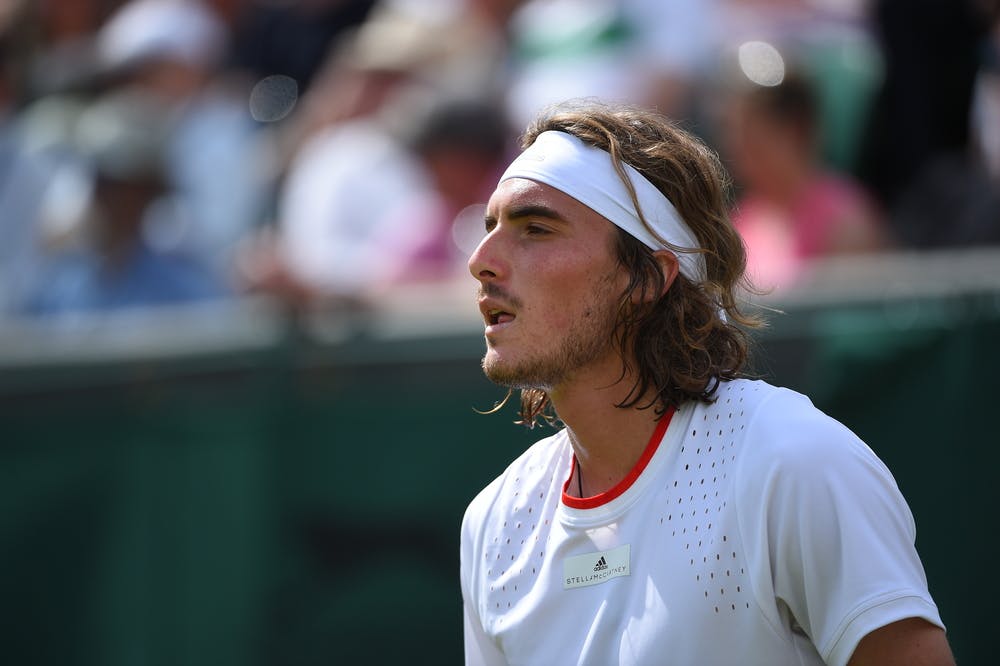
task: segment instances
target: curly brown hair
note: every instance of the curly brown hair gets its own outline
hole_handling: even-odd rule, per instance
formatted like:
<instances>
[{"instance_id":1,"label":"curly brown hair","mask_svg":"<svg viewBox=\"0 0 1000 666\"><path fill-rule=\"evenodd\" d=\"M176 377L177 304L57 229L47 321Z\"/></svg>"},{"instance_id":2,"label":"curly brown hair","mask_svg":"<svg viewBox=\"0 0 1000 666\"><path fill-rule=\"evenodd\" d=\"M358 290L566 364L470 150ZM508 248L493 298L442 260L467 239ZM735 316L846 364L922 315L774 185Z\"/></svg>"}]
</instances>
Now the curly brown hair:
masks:
<instances>
[{"instance_id":1,"label":"curly brown hair","mask_svg":"<svg viewBox=\"0 0 1000 666\"><path fill-rule=\"evenodd\" d=\"M631 193L642 223L649 229L621 163L630 164L658 188L671 202L697 238L706 265L705 280L698 283L680 274L664 294L664 275L651 249L620 228L615 245L619 263L627 268L632 279L619 304L619 319L614 341L623 359L622 379L632 372L637 379L618 408L654 408L657 414L690 400L710 402L720 382L739 377L749 360L749 337L744 329L762 326L760 317L742 312L737 302L740 290L756 293L745 274L746 254L742 239L729 220L730 181L716 154L697 138L655 112L634 107L585 101L551 107L530 124L522 139L522 148L528 148L543 131L564 131L611 154L616 169ZM552 423L557 420L544 389L521 389L520 423L532 428L537 421Z\"/></svg>"}]
</instances>

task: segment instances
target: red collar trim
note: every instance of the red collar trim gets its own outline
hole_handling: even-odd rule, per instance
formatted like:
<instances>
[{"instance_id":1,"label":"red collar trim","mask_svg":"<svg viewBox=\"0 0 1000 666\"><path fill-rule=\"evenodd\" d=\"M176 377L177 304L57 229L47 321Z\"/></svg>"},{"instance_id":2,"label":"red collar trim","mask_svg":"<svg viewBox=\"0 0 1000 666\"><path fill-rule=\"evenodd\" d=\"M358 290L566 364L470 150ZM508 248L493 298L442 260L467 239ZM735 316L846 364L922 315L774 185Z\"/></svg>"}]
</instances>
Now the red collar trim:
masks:
<instances>
[{"instance_id":1,"label":"red collar trim","mask_svg":"<svg viewBox=\"0 0 1000 666\"><path fill-rule=\"evenodd\" d=\"M675 410L671 407L660 419L651 437L639 459L627 475L620 482L610 489L604 492L593 496L582 498L571 496L567 494L569 483L576 469L577 463L575 455L573 457L569 476L563 485L562 494L562 501L566 506L576 509L593 509L608 503L620 496L629 489L642 473L656 452L672 419Z\"/></svg>"}]
</instances>

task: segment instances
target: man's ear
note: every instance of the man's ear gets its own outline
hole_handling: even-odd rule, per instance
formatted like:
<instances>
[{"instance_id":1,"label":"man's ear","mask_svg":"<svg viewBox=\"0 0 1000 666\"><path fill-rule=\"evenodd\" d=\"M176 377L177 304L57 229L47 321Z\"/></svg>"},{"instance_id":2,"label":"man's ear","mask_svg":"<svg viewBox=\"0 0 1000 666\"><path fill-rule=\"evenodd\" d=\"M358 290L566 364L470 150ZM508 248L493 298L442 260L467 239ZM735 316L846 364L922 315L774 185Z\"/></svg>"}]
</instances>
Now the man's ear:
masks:
<instances>
[{"instance_id":1,"label":"man's ear","mask_svg":"<svg viewBox=\"0 0 1000 666\"><path fill-rule=\"evenodd\" d=\"M663 275L663 289L661 293L657 295L657 298L662 297L669 289L677 277L679 270L679 263L675 254L668 250L659 250L652 253L657 262Z\"/></svg>"}]
</instances>

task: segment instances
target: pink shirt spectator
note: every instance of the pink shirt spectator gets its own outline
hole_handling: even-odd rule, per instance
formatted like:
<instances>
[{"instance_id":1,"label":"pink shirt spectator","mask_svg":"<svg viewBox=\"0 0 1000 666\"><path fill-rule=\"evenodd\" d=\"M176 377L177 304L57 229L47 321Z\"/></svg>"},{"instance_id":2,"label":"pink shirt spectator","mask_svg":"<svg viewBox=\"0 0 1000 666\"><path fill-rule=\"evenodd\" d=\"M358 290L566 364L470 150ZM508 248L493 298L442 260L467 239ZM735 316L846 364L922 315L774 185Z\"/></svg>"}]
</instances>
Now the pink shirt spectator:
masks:
<instances>
[{"instance_id":1,"label":"pink shirt spectator","mask_svg":"<svg viewBox=\"0 0 1000 666\"><path fill-rule=\"evenodd\" d=\"M871 204L866 194L849 179L826 172L805 185L797 198L786 207L779 206L758 195L751 194L741 200L733 214L733 221L747 245L749 270L758 285L764 288L788 286L799 276L804 264L810 260L847 251L859 246L858 241L879 236L879 230L874 222Z\"/></svg>"}]
</instances>

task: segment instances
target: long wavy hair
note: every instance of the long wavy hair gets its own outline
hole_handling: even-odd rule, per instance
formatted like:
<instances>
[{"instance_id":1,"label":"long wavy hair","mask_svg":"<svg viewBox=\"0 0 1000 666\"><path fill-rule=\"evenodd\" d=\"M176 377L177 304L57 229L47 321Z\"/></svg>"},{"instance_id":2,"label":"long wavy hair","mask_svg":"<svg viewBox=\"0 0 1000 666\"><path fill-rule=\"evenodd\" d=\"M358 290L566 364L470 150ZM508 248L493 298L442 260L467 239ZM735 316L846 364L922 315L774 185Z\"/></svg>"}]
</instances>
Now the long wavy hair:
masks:
<instances>
[{"instance_id":1,"label":"long wavy hair","mask_svg":"<svg viewBox=\"0 0 1000 666\"><path fill-rule=\"evenodd\" d=\"M664 275L651 249L619 228L616 245L617 260L630 272L630 282L618 305L618 321L614 339L623 360L621 380L630 375L636 379L625 399L615 406L622 408L654 409L658 415L689 400L711 402L720 382L740 377L749 360L749 339L745 329L763 326L761 318L741 311L738 302L740 292L757 293L746 277L746 252L741 238L729 219L731 183L716 154L701 141L658 113L634 107L583 102L553 106L529 125L522 139L522 149L531 145L540 133L550 130L564 131L611 154L616 170L628 188L643 224L649 227L622 166L625 162L639 171L668 198L699 241L706 268L704 281L696 282L680 274L664 294ZM520 423L532 428L538 422L554 423L557 419L545 390L534 388L521 390Z\"/></svg>"}]
</instances>

